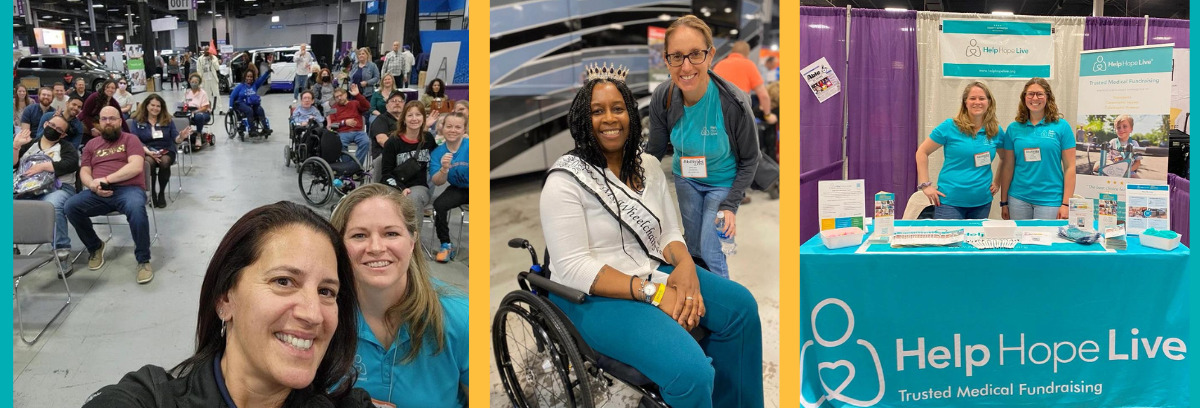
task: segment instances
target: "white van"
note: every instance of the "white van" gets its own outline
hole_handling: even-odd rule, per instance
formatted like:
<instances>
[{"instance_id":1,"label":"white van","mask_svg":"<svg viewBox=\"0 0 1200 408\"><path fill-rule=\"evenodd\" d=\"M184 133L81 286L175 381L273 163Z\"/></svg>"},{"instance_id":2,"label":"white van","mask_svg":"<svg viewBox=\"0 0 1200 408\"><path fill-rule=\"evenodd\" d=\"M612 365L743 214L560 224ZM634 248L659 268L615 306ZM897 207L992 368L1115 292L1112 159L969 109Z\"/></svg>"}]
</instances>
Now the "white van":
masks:
<instances>
[{"instance_id":1,"label":"white van","mask_svg":"<svg viewBox=\"0 0 1200 408\"><path fill-rule=\"evenodd\" d=\"M256 66L270 54L275 58L272 67L273 72L270 78L270 89L291 92L294 86L294 79L296 75L293 57L299 50L298 46L291 47L265 48L236 53L229 61L228 66L236 75L230 77L231 82L240 82L247 62ZM309 48L308 53L316 65L315 55ZM311 75L311 73L302 73L302 75Z\"/></svg>"}]
</instances>

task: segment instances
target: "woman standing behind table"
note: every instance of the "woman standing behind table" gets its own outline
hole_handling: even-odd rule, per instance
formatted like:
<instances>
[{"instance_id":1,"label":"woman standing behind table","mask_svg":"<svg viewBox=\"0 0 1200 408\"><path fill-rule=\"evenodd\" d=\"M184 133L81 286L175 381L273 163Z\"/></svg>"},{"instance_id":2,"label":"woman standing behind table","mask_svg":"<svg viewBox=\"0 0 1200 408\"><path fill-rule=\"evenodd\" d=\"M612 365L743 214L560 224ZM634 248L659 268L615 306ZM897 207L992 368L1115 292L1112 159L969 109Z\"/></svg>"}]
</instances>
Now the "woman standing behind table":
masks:
<instances>
[{"instance_id":1,"label":"woman standing behind table","mask_svg":"<svg viewBox=\"0 0 1200 408\"><path fill-rule=\"evenodd\" d=\"M574 98L567 118L575 148L557 160L546 176L540 198L541 224L549 256L550 280L591 295L580 305L551 294L550 298L574 324L585 342L598 352L631 366L659 385L664 402L675 407L763 407L762 336L757 304L750 291L736 282L710 274L695 265L684 244L675 205L657 159L640 151L642 136L637 102L625 83L625 71L589 67L587 81ZM698 343L688 332L699 325L711 331L711 335Z\"/></svg>"},{"instance_id":2,"label":"woman standing behind table","mask_svg":"<svg viewBox=\"0 0 1200 408\"><path fill-rule=\"evenodd\" d=\"M665 33L665 58L672 78L654 90L650 108L650 139L646 151L657 158L664 156L668 140L674 148L672 169L688 248L692 255L701 257L713 273L728 279L729 271L717 232L718 213L723 214L722 235L733 238L736 234L736 212L754 179L759 155L758 132L747 95L709 70L715 55L710 27L698 18L689 14L673 22Z\"/></svg>"},{"instance_id":3,"label":"woman standing behind table","mask_svg":"<svg viewBox=\"0 0 1200 408\"><path fill-rule=\"evenodd\" d=\"M445 95L445 83L439 78L434 78L427 86L420 100L424 105L426 110L433 114L434 112L439 113L449 112L454 107L454 102Z\"/></svg>"},{"instance_id":4,"label":"woman standing behind table","mask_svg":"<svg viewBox=\"0 0 1200 408\"><path fill-rule=\"evenodd\" d=\"M462 293L433 278L417 237L420 225L416 206L399 191L379 184L369 184L353 191L343 199L330 219L341 233L353 267L358 295L358 345L355 358L358 377L353 386L367 390L374 400L385 402L400 408L449 408L466 406L469 368L469 348L467 300Z\"/></svg>"},{"instance_id":5,"label":"woman standing behind table","mask_svg":"<svg viewBox=\"0 0 1200 408\"><path fill-rule=\"evenodd\" d=\"M935 128L930 135L919 147L916 153L917 172L919 184L916 188L924 193L935 207L934 218L943 219L987 219L990 211L993 194L999 191L1001 171L993 176L992 162L997 156L997 150L1005 133L999 127L995 112L995 100L987 85L975 80L964 87L959 113L953 118L947 119ZM930 180L928 169L928 159L931 154L945 145L944 160L936 187Z\"/></svg>"},{"instance_id":6,"label":"woman standing behind table","mask_svg":"<svg viewBox=\"0 0 1200 408\"><path fill-rule=\"evenodd\" d=\"M186 128L180 133L175 127L171 114L166 111L166 104L162 97L156 94L149 94L133 117L134 125L132 132L139 138L143 145L146 160L150 161L151 183L146 187L150 189L154 206L158 208L166 207L165 192L168 186L171 175L171 164L175 162L177 155L176 139L186 140L192 131L190 127Z\"/></svg>"},{"instance_id":7,"label":"woman standing behind table","mask_svg":"<svg viewBox=\"0 0 1200 408\"><path fill-rule=\"evenodd\" d=\"M235 223L220 242L208 266L200 291L195 353L171 370L149 364L124 376L119 383L103 387L84 403L84 408L169 407L250 407L373 408L366 391L353 387L355 346L357 342L355 310L358 301L354 276L339 234L325 219L305 207L289 202L280 202L252 210Z\"/></svg>"},{"instance_id":8,"label":"woman standing behind table","mask_svg":"<svg viewBox=\"0 0 1200 408\"><path fill-rule=\"evenodd\" d=\"M1033 78L1024 85L1016 119L1006 128L1000 153L1002 157L1001 204L1003 218L1016 220L1035 219L1067 219L1069 200L1074 193L1075 181L1075 138L1069 123L1061 118L1049 83L1044 78Z\"/></svg>"}]
</instances>

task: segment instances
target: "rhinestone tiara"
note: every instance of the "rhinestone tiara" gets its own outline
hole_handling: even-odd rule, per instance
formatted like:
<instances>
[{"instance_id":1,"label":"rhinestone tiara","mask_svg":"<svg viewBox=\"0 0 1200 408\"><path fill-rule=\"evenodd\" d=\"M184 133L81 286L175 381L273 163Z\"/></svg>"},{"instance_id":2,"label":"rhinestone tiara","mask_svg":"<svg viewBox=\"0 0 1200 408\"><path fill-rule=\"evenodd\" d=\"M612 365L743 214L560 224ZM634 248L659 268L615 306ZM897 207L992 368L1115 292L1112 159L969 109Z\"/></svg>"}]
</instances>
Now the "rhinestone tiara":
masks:
<instances>
[{"instance_id":1,"label":"rhinestone tiara","mask_svg":"<svg viewBox=\"0 0 1200 408\"><path fill-rule=\"evenodd\" d=\"M587 81L599 79L614 81L625 82L629 70L623 66L618 67L614 65L611 66L607 63L602 65L594 63L585 67Z\"/></svg>"}]
</instances>

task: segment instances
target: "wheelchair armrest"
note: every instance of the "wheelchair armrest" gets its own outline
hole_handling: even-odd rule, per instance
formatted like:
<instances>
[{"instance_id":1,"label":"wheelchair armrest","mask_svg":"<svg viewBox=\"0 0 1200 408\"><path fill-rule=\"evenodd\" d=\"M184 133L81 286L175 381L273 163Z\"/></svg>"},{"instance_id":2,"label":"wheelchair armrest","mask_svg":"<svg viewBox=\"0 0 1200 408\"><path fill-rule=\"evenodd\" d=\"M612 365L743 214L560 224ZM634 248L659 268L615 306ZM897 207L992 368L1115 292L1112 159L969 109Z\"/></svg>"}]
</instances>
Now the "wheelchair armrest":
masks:
<instances>
[{"instance_id":1,"label":"wheelchair armrest","mask_svg":"<svg viewBox=\"0 0 1200 408\"><path fill-rule=\"evenodd\" d=\"M526 271L519 274L519 278L525 279L534 287L546 290L575 304L580 304L586 300L588 294L552 281L542 276L530 273Z\"/></svg>"}]
</instances>

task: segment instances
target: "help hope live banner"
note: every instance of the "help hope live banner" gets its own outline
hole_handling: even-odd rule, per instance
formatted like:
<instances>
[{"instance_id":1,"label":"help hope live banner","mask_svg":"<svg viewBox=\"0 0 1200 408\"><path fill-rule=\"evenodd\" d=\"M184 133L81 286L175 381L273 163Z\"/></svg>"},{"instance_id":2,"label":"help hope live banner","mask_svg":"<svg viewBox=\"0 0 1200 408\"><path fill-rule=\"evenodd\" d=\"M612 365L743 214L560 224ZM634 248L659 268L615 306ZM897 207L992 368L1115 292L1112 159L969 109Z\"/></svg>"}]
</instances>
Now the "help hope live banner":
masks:
<instances>
[{"instance_id":1,"label":"help hope live banner","mask_svg":"<svg viewBox=\"0 0 1200 408\"><path fill-rule=\"evenodd\" d=\"M940 47L942 59L942 72L944 77L990 78L1024 80L1033 77L1051 78L1054 49L1051 24L1009 21L967 20L954 20L944 19L941 24Z\"/></svg>"},{"instance_id":2,"label":"help hope live banner","mask_svg":"<svg viewBox=\"0 0 1200 408\"><path fill-rule=\"evenodd\" d=\"M806 408L845 407L1189 407L1187 348L1189 317L1187 250L1168 253L1139 247L1123 253L1020 254L982 251L970 254L854 254L852 249L827 251L818 241L802 245L800 257L801 358L801 406Z\"/></svg>"},{"instance_id":3,"label":"help hope live banner","mask_svg":"<svg viewBox=\"0 0 1200 408\"><path fill-rule=\"evenodd\" d=\"M1118 198L1118 223L1124 224L1126 216L1126 185L1131 184L1166 185L1168 162L1168 150L1165 146L1171 126L1172 96L1173 44L1156 45L1083 51L1080 56L1080 73L1078 91L1078 118L1071 122L1076 131L1076 194L1095 200L1103 193L1116 194Z\"/></svg>"}]
</instances>

